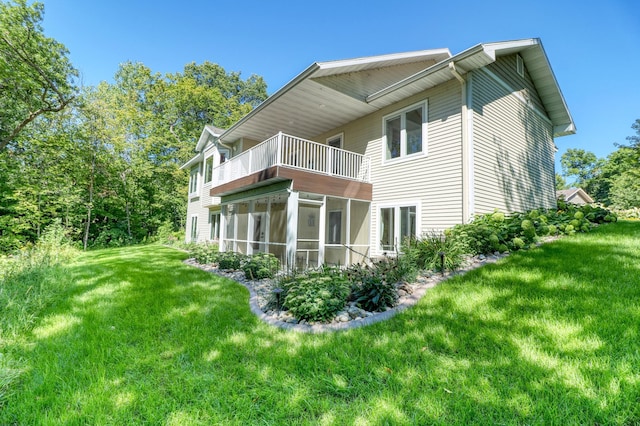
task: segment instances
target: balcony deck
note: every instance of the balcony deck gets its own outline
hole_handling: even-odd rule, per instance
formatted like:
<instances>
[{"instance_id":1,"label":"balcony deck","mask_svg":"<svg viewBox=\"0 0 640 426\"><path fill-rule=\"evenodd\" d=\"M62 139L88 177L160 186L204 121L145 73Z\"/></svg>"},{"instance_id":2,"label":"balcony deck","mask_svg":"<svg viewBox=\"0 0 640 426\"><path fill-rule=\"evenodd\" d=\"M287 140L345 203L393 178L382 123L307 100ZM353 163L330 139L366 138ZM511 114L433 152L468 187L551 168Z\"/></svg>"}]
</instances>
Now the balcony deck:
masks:
<instances>
[{"instance_id":1,"label":"balcony deck","mask_svg":"<svg viewBox=\"0 0 640 426\"><path fill-rule=\"evenodd\" d=\"M366 200L371 200L372 188L370 181L370 166L369 159L363 155L280 133L213 169L211 196L223 196L285 180L293 181L293 189L296 190Z\"/></svg>"}]
</instances>

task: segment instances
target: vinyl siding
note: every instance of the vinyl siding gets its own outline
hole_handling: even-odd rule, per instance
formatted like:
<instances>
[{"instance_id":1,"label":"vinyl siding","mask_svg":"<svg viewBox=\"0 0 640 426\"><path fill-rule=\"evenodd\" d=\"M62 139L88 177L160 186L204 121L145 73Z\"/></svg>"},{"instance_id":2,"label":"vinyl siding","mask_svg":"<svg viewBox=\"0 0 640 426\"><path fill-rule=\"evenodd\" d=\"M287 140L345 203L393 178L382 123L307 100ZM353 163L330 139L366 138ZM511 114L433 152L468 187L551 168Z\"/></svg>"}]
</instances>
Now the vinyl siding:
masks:
<instances>
[{"instance_id":1,"label":"vinyl siding","mask_svg":"<svg viewBox=\"0 0 640 426\"><path fill-rule=\"evenodd\" d=\"M336 129L313 139L323 141L328 137L344 131L344 149L364 154L371 159L371 178L373 186L373 194L371 214L371 229L372 255L381 254L378 246L379 206L384 205L417 202L419 206L418 234L447 228L462 222L462 172L460 111L461 107L461 85L453 80L355 121L342 128ZM382 141L383 117L396 111L425 100L427 101L427 156L413 159L384 164L382 158Z\"/></svg>"},{"instance_id":2,"label":"vinyl siding","mask_svg":"<svg viewBox=\"0 0 640 426\"><path fill-rule=\"evenodd\" d=\"M555 205L554 146L552 134L552 126L548 119L543 118L544 112L534 110L534 103L524 104L522 97L517 96L506 88L492 76L481 69L472 73L474 169L474 208L476 214L490 212L497 208L506 212L523 211L540 207L550 208ZM514 68L510 71L508 62L504 61L491 67L495 76L506 75L511 72L517 75Z\"/></svg>"},{"instance_id":3,"label":"vinyl siding","mask_svg":"<svg viewBox=\"0 0 640 426\"><path fill-rule=\"evenodd\" d=\"M489 64L486 68L498 76L516 92L520 94L525 99L529 100L539 110L544 111L544 106L531 78L525 66L524 78L519 75L516 70L517 55L510 55L497 58L495 63Z\"/></svg>"},{"instance_id":4,"label":"vinyl siding","mask_svg":"<svg viewBox=\"0 0 640 426\"><path fill-rule=\"evenodd\" d=\"M191 218L196 214L198 218L197 242L204 242L209 240L210 231L209 218L209 214L210 210L219 210L220 198L210 196L210 191L212 182L204 183L204 163L200 161L199 165L198 188L198 192L188 198L185 232L185 241L191 242ZM219 162L219 155L216 148L212 145L207 145L204 149L205 153L204 155L205 159L213 153L215 165Z\"/></svg>"}]
</instances>

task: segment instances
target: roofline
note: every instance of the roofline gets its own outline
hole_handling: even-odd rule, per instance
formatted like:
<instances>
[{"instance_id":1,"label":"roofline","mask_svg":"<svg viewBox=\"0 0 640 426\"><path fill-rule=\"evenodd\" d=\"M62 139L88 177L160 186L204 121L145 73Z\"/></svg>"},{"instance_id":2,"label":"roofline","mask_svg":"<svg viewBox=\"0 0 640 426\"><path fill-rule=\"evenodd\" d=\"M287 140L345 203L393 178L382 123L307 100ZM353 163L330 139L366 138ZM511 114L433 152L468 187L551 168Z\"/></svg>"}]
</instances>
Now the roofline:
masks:
<instances>
[{"instance_id":1,"label":"roofline","mask_svg":"<svg viewBox=\"0 0 640 426\"><path fill-rule=\"evenodd\" d=\"M439 49L434 49L388 54L364 57L350 59L320 62L317 63L321 69L329 69L355 65L368 64L383 61L389 61L398 59L419 58L429 55L440 54L446 54L452 56L448 48L437 48Z\"/></svg>"}]
</instances>

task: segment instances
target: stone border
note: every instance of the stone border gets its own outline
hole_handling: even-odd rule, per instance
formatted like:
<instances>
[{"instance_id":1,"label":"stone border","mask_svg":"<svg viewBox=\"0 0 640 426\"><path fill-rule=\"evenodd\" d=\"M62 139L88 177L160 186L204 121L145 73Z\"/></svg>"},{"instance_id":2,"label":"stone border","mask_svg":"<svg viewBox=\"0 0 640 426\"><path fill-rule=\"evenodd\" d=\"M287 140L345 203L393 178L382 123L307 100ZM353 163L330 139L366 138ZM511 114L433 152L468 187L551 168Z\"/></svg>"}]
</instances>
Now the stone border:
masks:
<instances>
[{"instance_id":1,"label":"stone border","mask_svg":"<svg viewBox=\"0 0 640 426\"><path fill-rule=\"evenodd\" d=\"M494 263L509 255L505 254L495 254L487 256L481 255L469 258L464 266L458 270L444 274L422 275L411 285L413 292L400 298L397 305L383 312L375 312L370 316L345 322L302 324L283 321L266 314L260 307L258 301L258 295L253 287L247 283L234 280L214 267L198 264L193 258L185 260L183 263L226 278L244 286L250 293L249 303L251 312L264 322L273 326L283 329L306 333L315 333L332 332L357 328L366 326L389 319L401 312L416 304L425 294L428 290L452 277L457 276L490 263Z\"/></svg>"}]
</instances>

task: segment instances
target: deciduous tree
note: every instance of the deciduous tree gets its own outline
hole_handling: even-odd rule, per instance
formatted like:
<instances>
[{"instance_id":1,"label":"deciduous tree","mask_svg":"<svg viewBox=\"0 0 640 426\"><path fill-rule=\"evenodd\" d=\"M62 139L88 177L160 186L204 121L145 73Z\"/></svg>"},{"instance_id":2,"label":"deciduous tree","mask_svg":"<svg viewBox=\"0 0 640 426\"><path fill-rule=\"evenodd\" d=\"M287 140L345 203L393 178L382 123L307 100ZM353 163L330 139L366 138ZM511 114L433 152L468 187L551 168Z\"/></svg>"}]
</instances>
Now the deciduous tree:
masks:
<instances>
[{"instance_id":1,"label":"deciduous tree","mask_svg":"<svg viewBox=\"0 0 640 426\"><path fill-rule=\"evenodd\" d=\"M43 3L36 2L28 6L26 0L15 0L10 3L0 2L0 112L0 151L16 138L20 132L42 114L61 111L73 100L77 89L73 80L79 75L67 57L68 52L64 45L51 38L45 36L41 24L44 11Z\"/></svg>"}]
</instances>

